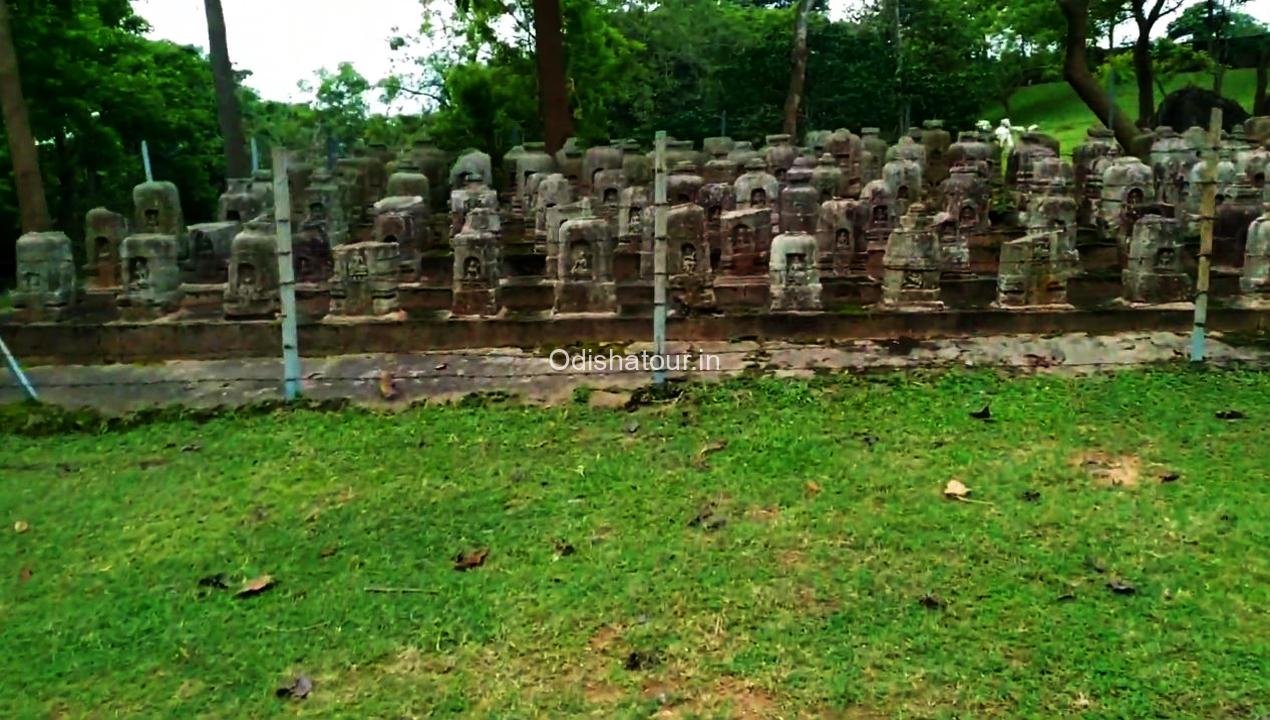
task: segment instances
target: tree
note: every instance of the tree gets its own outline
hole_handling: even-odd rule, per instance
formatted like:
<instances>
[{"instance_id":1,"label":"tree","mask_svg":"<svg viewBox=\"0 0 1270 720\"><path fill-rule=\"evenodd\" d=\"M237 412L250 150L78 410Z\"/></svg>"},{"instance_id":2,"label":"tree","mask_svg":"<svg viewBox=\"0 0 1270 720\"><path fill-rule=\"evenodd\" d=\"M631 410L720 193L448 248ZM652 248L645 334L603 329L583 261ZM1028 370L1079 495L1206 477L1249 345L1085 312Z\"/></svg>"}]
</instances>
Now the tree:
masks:
<instances>
[{"instance_id":1,"label":"tree","mask_svg":"<svg viewBox=\"0 0 1270 720\"><path fill-rule=\"evenodd\" d=\"M553 153L561 148L566 140L573 132L573 118L570 109L565 73L564 34L560 0L533 0L533 22L540 111L547 151Z\"/></svg>"},{"instance_id":2,"label":"tree","mask_svg":"<svg viewBox=\"0 0 1270 720\"><path fill-rule=\"evenodd\" d=\"M791 66L789 90L784 109L784 118L783 129L786 134L796 137L797 131L799 110L804 91L808 54L808 20L814 0L801 0L795 10L795 25L793 45L791 53Z\"/></svg>"},{"instance_id":3,"label":"tree","mask_svg":"<svg viewBox=\"0 0 1270 720\"><path fill-rule=\"evenodd\" d=\"M318 71L316 89L308 83L301 83L301 90L313 90L315 94L313 107L319 122L324 130L323 134L326 138L333 139L346 148L353 146L363 139L369 114L369 106L366 96L372 88L371 83L350 63L342 62L334 73L324 69Z\"/></svg>"},{"instance_id":4,"label":"tree","mask_svg":"<svg viewBox=\"0 0 1270 720\"><path fill-rule=\"evenodd\" d=\"M1138 127L1150 128L1154 121L1155 111L1154 88L1154 73L1151 34L1156 23L1162 16L1170 13L1177 9L1180 3L1169 3L1164 0L1130 0L1130 8L1138 33L1133 46L1133 59L1135 75L1138 91Z\"/></svg>"},{"instance_id":5,"label":"tree","mask_svg":"<svg viewBox=\"0 0 1270 720\"><path fill-rule=\"evenodd\" d=\"M1112 128L1119 143L1129 151L1133 152L1135 139L1139 134L1134 124L1122 113L1114 112L1111 99L1089 70L1086 45L1089 33L1090 17L1090 0L1056 0L1066 22L1063 73L1065 79L1075 92L1100 121Z\"/></svg>"},{"instance_id":6,"label":"tree","mask_svg":"<svg viewBox=\"0 0 1270 720\"><path fill-rule=\"evenodd\" d=\"M251 165L246 143L235 80L227 46L226 29L220 0L205 0L205 9L207 18L211 64L216 93L219 125L224 139L225 158L228 176L234 178L250 177Z\"/></svg>"},{"instance_id":7,"label":"tree","mask_svg":"<svg viewBox=\"0 0 1270 720\"><path fill-rule=\"evenodd\" d=\"M1202 0L1183 11L1168 27L1167 32L1169 38L1176 40L1188 40L1196 45L1205 45L1214 63L1213 92L1221 94L1225 67L1225 44L1228 39L1265 33L1265 26L1248 14L1233 10L1228 6L1245 4L1248 0L1231 0L1224 4L1215 0Z\"/></svg>"},{"instance_id":8,"label":"tree","mask_svg":"<svg viewBox=\"0 0 1270 720\"><path fill-rule=\"evenodd\" d=\"M50 223L37 151L21 83L18 61L14 45L8 0L0 0L0 98L13 166L21 218L21 228L24 233L47 230Z\"/></svg>"}]
</instances>

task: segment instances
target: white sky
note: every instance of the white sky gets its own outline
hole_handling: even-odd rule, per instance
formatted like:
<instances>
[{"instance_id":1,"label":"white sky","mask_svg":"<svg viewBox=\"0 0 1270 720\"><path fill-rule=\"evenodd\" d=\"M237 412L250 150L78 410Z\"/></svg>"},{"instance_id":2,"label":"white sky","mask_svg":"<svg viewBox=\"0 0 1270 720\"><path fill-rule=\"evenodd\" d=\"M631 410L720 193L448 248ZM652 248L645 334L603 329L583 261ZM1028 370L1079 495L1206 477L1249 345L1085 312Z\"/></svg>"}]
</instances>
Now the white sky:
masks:
<instances>
[{"instance_id":1,"label":"white sky","mask_svg":"<svg viewBox=\"0 0 1270 720\"><path fill-rule=\"evenodd\" d=\"M421 0L222 0L231 59L237 68L252 71L248 84L267 99L303 101L311 99L296 87L300 81L312 79L319 68L333 69L341 62L350 62L373 83L391 73L393 56L388 47L388 39L399 31L408 35L416 35L424 17ZM203 0L133 0L136 11L153 25L151 36L207 48L207 29ZM1250 0L1241 10L1270 23L1270 0ZM830 0L830 15L840 17L859 4L860 0ZM1133 29L1123 25L1116 34L1127 36Z\"/></svg>"}]
</instances>

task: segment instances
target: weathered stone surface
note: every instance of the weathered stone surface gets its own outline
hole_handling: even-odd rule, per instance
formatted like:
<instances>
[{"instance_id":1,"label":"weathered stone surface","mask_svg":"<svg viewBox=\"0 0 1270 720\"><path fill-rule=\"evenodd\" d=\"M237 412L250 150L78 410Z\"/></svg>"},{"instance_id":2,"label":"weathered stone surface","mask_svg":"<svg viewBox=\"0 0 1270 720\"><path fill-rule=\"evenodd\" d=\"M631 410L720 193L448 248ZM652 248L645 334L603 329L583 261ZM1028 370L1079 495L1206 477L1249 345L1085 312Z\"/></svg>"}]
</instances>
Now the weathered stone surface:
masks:
<instances>
[{"instance_id":1,"label":"weathered stone surface","mask_svg":"<svg viewBox=\"0 0 1270 720\"><path fill-rule=\"evenodd\" d=\"M775 311L808 311L821 309L821 299L822 287L816 261L817 251L815 236L802 232L786 232L779 235L772 241L769 272L770 310Z\"/></svg>"},{"instance_id":2,"label":"weathered stone surface","mask_svg":"<svg viewBox=\"0 0 1270 720\"><path fill-rule=\"evenodd\" d=\"M188 230L190 249L188 264L190 280L196 283L222 283L227 281L229 263L233 241L243 227L241 223L233 221L189 225Z\"/></svg>"},{"instance_id":3,"label":"weathered stone surface","mask_svg":"<svg viewBox=\"0 0 1270 720\"><path fill-rule=\"evenodd\" d=\"M786 134L774 134L766 136L766 146L763 151L763 157L769 172L779 180L783 180L785 172L791 168L799 154L797 148L793 147L791 135Z\"/></svg>"},{"instance_id":4,"label":"weathered stone surface","mask_svg":"<svg viewBox=\"0 0 1270 720\"><path fill-rule=\"evenodd\" d=\"M861 228L858 200L836 199L823 202L819 209L815 234L817 241L817 265L822 277L829 276L844 277L852 273L864 270L867 258L864 238Z\"/></svg>"},{"instance_id":5,"label":"weathered stone surface","mask_svg":"<svg viewBox=\"0 0 1270 720\"><path fill-rule=\"evenodd\" d=\"M499 312L498 299L499 282L502 276L498 214L483 208L476 208L468 216L464 230L452 239L454 254L454 285L453 314L458 315L495 315Z\"/></svg>"},{"instance_id":6,"label":"weathered stone surface","mask_svg":"<svg viewBox=\"0 0 1270 720\"><path fill-rule=\"evenodd\" d=\"M56 314L75 303L79 295L71 239L62 232L39 232L25 234L18 239L15 249L18 282L12 294L13 306L30 311L32 316L41 319L56 319Z\"/></svg>"},{"instance_id":7,"label":"weathered stone surface","mask_svg":"<svg viewBox=\"0 0 1270 720\"><path fill-rule=\"evenodd\" d=\"M163 181L141 183L133 188L134 213L132 227L134 232L144 234L161 234L173 236L177 243L178 259L184 259L188 254L185 231L185 221L177 188L174 183Z\"/></svg>"},{"instance_id":8,"label":"weathered stone surface","mask_svg":"<svg viewBox=\"0 0 1270 720\"><path fill-rule=\"evenodd\" d=\"M468 182L470 176L476 176L484 186L492 187L494 183L491 158L488 154L479 150L469 148L461 153L454 163L450 170L448 178L450 187L457 188Z\"/></svg>"},{"instance_id":9,"label":"weathered stone surface","mask_svg":"<svg viewBox=\"0 0 1270 720\"><path fill-rule=\"evenodd\" d=\"M840 165L838 158L831 154L825 153L820 156L811 175L810 184L817 190L821 202L841 197L847 197L849 191L847 179L847 174Z\"/></svg>"},{"instance_id":10,"label":"weathered stone surface","mask_svg":"<svg viewBox=\"0 0 1270 720\"><path fill-rule=\"evenodd\" d=\"M374 221L373 241L382 243L395 242L399 247L399 258L403 280L412 281L419 275L422 255L434 247L431 230L430 213L427 201L421 196L384 198L373 205ZM466 191L466 195L456 201L454 213L463 218L477 207L493 211L497 209L496 195L486 187L485 192Z\"/></svg>"},{"instance_id":11,"label":"weathered stone surface","mask_svg":"<svg viewBox=\"0 0 1270 720\"><path fill-rule=\"evenodd\" d=\"M1107 236L1117 238L1123 243L1132 236L1133 226L1137 219L1140 207L1149 202L1154 193L1154 177L1152 169L1135 156L1117 157L1103 172L1101 194L1098 211L1100 228Z\"/></svg>"},{"instance_id":12,"label":"weathered stone surface","mask_svg":"<svg viewBox=\"0 0 1270 720\"><path fill-rule=\"evenodd\" d=\"M228 270L228 279L224 294L224 314L230 318L272 317L279 311L280 293L276 234L273 223L256 221L248 224L232 241Z\"/></svg>"},{"instance_id":13,"label":"weathered stone surface","mask_svg":"<svg viewBox=\"0 0 1270 720\"><path fill-rule=\"evenodd\" d=\"M252 178L227 179L227 191L220 196L218 201L217 222L225 222L246 223L267 212L274 211L272 185L254 181Z\"/></svg>"},{"instance_id":14,"label":"weathered stone surface","mask_svg":"<svg viewBox=\"0 0 1270 720\"><path fill-rule=\"evenodd\" d=\"M1075 249L1059 230L1049 230L1032 233L1003 244L998 274L998 304L1004 307L1018 307L1062 305L1067 304L1067 282L1074 270L1073 257Z\"/></svg>"},{"instance_id":15,"label":"weathered stone surface","mask_svg":"<svg viewBox=\"0 0 1270 720\"><path fill-rule=\"evenodd\" d=\"M901 220L901 225L891 233L883 259L883 304L898 306L916 306L937 307L942 306L940 299L940 249L939 238L929 225L930 219L924 205L915 202Z\"/></svg>"},{"instance_id":16,"label":"weathered stone surface","mask_svg":"<svg viewBox=\"0 0 1270 720\"><path fill-rule=\"evenodd\" d=\"M788 170L785 177L786 183L781 191L779 207L781 232L814 234L821 201L821 192L811 184L812 173L807 168L796 165Z\"/></svg>"},{"instance_id":17,"label":"weathered stone surface","mask_svg":"<svg viewBox=\"0 0 1270 720\"><path fill-rule=\"evenodd\" d=\"M1182 265L1181 224L1177 220L1156 215L1146 215L1136 222L1129 248L1127 264L1122 273L1123 297L1127 302L1153 304L1187 301L1191 300L1192 284Z\"/></svg>"},{"instance_id":18,"label":"weathered stone surface","mask_svg":"<svg viewBox=\"0 0 1270 720\"><path fill-rule=\"evenodd\" d=\"M926 159L926 164L924 168L924 182L926 187L937 188L948 177L950 169L949 160L947 156L952 142L951 134L943 128L943 120L933 119L924 122L921 138L921 142L925 149Z\"/></svg>"},{"instance_id":19,"label":"weathered stone surface","mask_svg":"<svg viewBox=\"0 0 1270 720\"><path fill-rule=\"evenodd\" d=\"M564 221L559 228L559 248L555 311L560 312L615 312L617 308L616 286L613 275L613 258L616 243L608 223L601 218L589 216L589 210L583 208L585 216Z\"/></svg>"},{"instance_id":20,"label":"weathered stone surface","mask_svg":"<svg viewBox=\"0 0 1270 720\"><path fill-rule=\"evenodd\" d=\"M722 249L719 272L723 275L734 276L759 276L766 277L772 236L770 214L765 208L748 208L724 212L721 218Z\"/></svg>"},{"instance_id":21,"label":"weathered stone surface","mask_svg":"<svg viewBox=\"0 0 1270 720\"><path fill-rule=\"evenodd\" d=\"M1264 206L1263 213L1251 224L1248 233L1240 284L1242 292L1251 296L1253 300L1262 301L1270 300L1270 203Z\"/></svg>"},{"instance_id":22,"label":"weathered stone surface","mask_svg":"<svg viewBox=\"0 0 1270 720\"><path fill-rule=\"evenodd\" d=\"M128 223L124 216L104 208L95 208L87 213L85 221L85 281L88 288L95 289L114 288L120 285L120 266L119 245L128 234Z\"/></svg>"},{"instance_id":23,"label":"weathered stone surface","mask_svg":"<svg viewBox=\"0 0 1270 720\"><path fill-rule=\"evenodd\" d=\"M395 312L400 308L398 291L399 263L398 244L389 242L363 242L339 246L334 249L334 275L330 289L332 314L343 316L377 316Z\"/></svg>"},{"instance_id":24,"label":"weathered stone surface","mask_svg":"<svg viewBox=\"0 0 1270 720\"><path fill-rule=\"evenodd\" d=\"M734 184L736 204L738 208L778 207L781 186L777 177L767 171L761 161L751 160L746 168L746 172L740 176Z\"/></svg>"},{"instance_id":25,"label":"weathered stone surface","mask_svg":"<svg viewBox=\"0 0 1270 720\"><path fill-rule=\"evenodd\" d=\"M171 235L147 233L128 236L120 245L120 253L122 276L122 291L118 297L119 305L126 307L162 311L173 309L181 302L181 279L178 258L179 251L177 238Z\"/></svg>"}]
</instances>

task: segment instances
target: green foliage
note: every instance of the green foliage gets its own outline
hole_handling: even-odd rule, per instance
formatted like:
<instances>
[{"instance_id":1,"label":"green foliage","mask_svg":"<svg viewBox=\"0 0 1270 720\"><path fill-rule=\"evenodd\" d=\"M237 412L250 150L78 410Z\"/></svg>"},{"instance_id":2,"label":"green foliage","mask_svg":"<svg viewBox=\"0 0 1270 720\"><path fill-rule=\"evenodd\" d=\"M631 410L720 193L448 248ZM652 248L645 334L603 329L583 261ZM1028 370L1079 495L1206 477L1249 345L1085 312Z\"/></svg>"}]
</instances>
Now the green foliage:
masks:
<instances>
[{"instance_id":1,"label":"green foliage","mask_svg":"<svg viewBox=\"0 0 1270 720\"><path fill-rule=\"evenodd\" d=\"M1226 7L1226 3L1220 1L1213 6L1213 15L1211 23L1208 14L1208 2L1202 0L1184 9L1167 27L1167 36L1175 40L1187 40L1200 43L1210 42L1215 33L1217 37L1227 39L1260 35L1267 33L1267 26L1249 14Z\"/></svg>"},{"instance_id":2,"label":"green foliage","mask_svg":"<svg viewBox=\"0 0 1270 720\"><path fill-rule=\"evenodd\" d=\"M1207 372L1174 369L1080 377L1007 378L988 372L737 381L693 387L676 402L625 413L565 405L550 410L495 403L415 408L400 414L297 411L167 419L125 430L38 438L0 436L0 511L5 534L0 702L7 717L396 717L643 718L673 712L685 717L1258 718L1270 711L1270 681L1264 671L1270 505L1264 419L1270 412L1270 375L1255 371ZM1098 453L1139 461L1137 485L1112 487L1096 474ZM314 679L313 693L301 703L273 696L299 673ZM269 573L276 585L255 598L233 598L242 581ZM456 573L453 557L485 546L491 551L483 567ZM940 492L953 477L970 486L972 502L952 502ZM1234 407L1250 417L1241 423L1216 420L1213 411ZM1133 596L1109 591L1112 577L1135 585ZM990 400L995 423L967 416ZM651 661L628 670L634 652Z\"/></svg>"},{"instance_id":3,"label":"green foliage","mask_svg":"<svg viewBox=\"0 0 1270 720\"><path fill-rule=\"evenodd\" d=\"M650 138L657 129L676 137L694 139L719 133L752 140L780 129L789 79L794 10L785 3L758 3L729 0L691 0L654 4L565 0L562 5L570 93L579 137L592 144L613 137ZM899 64L894 41L894 15L890 5L871 6L855 20L832 22L821 12L814 13L810 27L804 126L810 128L896 126L902 101L909 100L913 121L939 116L954 126L969 126L995 90L994 68L983 29L967 24L959 6L942 0L913 0L903 18L904 58ZM539 136L529 3L473 0L459 5L459 12L449 20L451 32L467 44L435 78L440 90L439 108L430 120L433 135L451 148L479 146L498 154L518 140ZM510 13L512 33L501 36L488 26L501 13Z\"/></svg>"},{"instance_id":4,"label":"green foliage","mask_svg":"<svg viewBox=\"0 0 1270 720\"><path fill-rule=\"evenodd\" d=\"M99 204L129 213L131 188L144 179L140 154L141 140L149 142L156 177L177 183L187 217L210 217L223 182L222 149L217 122L210 66L196 50L142 38L146 26L125 0L82 0L54 3L43 0L10 0L14 38L22 75L24 94L39 147L46 192L56 228L80 238L85 211ZM0 182L0 226L6 229L0 242L0 278L12 278L12 246L19 232L11 172L2 174ZM10 166L7 143L0 144L0 165Z\"/></svg>"}]
</instances>

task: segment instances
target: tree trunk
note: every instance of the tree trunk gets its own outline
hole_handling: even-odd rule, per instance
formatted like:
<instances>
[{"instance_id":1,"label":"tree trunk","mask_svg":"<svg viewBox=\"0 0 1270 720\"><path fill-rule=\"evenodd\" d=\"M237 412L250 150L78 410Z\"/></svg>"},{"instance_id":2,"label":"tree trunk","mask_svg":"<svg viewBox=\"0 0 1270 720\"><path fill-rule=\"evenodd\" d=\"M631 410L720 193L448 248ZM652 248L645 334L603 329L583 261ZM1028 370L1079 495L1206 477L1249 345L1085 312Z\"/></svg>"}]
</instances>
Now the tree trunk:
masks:
<instances>
[{"instance_id":1,"label":"tree trunk","mask_svg":"<svg viewBox=\"0 0 1270 720\"><path fill-rule=\"evenodd\" d=\"M1152 55L1149 35L1151 27L1139 25L1139 34L1133 46L1133 61L1138 92L1138 113L1137 124L1139 128L1148 129L1153 126L1155 113L1154 91L1155 87Z\"/></svg>"},{"instance_id":2,"label":"tree trunk","mask_svg":"<svg viewBox=\"0 0 1270 720\"><path fill-rule=\"evenodd\" d=\"M789 90L784 109L783 132L796 138L799 111L804 91L808 53L808 24L813 0L800 0L796 10L793 48L791 52L791 70Z\"/></svg>"},{"instance_id":3,"label":"tree trunk","mask_svg":"<svg viewBox=\"0 0 1270 720\"><path fill-rule=\"evenodd\" d=\"M245 178L251 176L251 162L246 143L239 103L236 92L236 85L227 46L226 31L221 0L204 0L208 27L211 62L217 102L218 119L224 143L227 178Z\"/></svg>"},{"instance_id":4,"label":"tree trunk","mask_svg":"<svg viewBox=\"0 0 1270 720\"><path fill-rule=\"evenodd\" d=\"M566 82L563 30L560 0L534 0L534 23L535 49L540 106L540 112L544 130L544 139L549 153L555 153L573 133L573 119L569 105Z\"/></svg>"},{"instance_id":5,"label":"tree trunk","mask_svg":"<svg viewBox=\"0 0 1270 720\"><path fill-rule=\"evenodd\" d=\"M1088 68L1086 49L1088 30L1088 10L1089 0L1056 0L1067 23L1064 53L1064 78L1080 98L1099 120L1112 129L1118 142L1131 153L1138 130L1125 112L1114 112L1111 100L1104 88L1100 86Z\"/></svg>"},{"instance_id":6,"label":"tree trunk","mask_svg":"<svg viewBox=\"0 0 1270 720\"><path fill-rule=\"evenodd\" d=\"M22 90L18 62L11 32L10 11L7 0L0 0L0 98L13 166L21 220L21 228L24 233L43 231L49 229L50 221L39 163L38 152L30 125L25 99Z\"/></svg>"},{"instance_id":7,"label":"tree trunk","mask_svg":"<svg viewBox=\"0 0 1270 720\"><path fill-rule=\"evenodd\" d=\"M1215 65L1212 90L1215 94L1220 95L1222 91L1224 76L1224 68L1222 64L1217 13L1215 8L1216 0L1206 0L1206 21L1209 31L1209 54Z\"/></svg>"}]
</instances>

